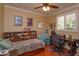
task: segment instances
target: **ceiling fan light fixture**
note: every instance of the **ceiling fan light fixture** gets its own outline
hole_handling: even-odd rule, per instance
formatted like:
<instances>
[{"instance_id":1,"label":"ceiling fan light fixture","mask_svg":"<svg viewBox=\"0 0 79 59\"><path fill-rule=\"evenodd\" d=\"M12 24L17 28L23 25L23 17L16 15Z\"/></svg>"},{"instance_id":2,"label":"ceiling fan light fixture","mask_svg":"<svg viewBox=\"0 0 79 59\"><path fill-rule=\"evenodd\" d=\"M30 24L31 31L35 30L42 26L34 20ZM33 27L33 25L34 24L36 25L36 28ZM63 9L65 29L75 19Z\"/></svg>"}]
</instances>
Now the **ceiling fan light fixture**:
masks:
<instances>
[{"instance_id":1,"label":"ceiling fan light fixture","mask_svg":"<svg viewBox=\"0 0 79 59\"><path fill-rule=\"evenodd\" d=\"M47 11L47 9L44 5L43 10L43 11Z\"/></svg>"},{"instance_id":2,"label":"ceiling fan light fixture","mask_svg":"<svg viewBox=\"0 0 79 59\"><path fill-rule=\"evenodd\" d=\"M50 8L51 7L47 6L47 10L50 10Z\"/></svg>"},{"instance_id":3,"label":"ceiling fan light fixture","mask_svg":"<svg viewBox=\"0 0 79 59\"><path fill-rule=\"evenodd\" d=\"M43 11L49 11L50 9L50 7L48 6L44 6L43 9Z\"/></svg>"}]
</instances>

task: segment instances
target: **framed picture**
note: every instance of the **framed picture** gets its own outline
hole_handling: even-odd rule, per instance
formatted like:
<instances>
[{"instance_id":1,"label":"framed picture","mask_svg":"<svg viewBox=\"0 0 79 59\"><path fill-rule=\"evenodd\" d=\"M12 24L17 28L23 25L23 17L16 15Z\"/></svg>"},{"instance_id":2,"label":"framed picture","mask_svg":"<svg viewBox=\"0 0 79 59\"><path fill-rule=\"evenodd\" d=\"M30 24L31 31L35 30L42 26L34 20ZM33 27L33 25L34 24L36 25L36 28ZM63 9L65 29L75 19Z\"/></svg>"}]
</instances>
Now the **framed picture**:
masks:
<instances>
[{"instance_id":1,"label":"framed picture","mask_svg":"<svg viewBox=\"0 0 79 59\"><path fill-rule=\"evenodd\" d=\"M50 29L55 30L55 23L51 23L50 25L49 23Z\"/></svg>"},{"instance_id":2,"label":"framed picture","mask_svg":"<svg viewBox=\"0 0 79 59\"><path fill-rule=\"evenodd\" d=\"M42 22L37 22L37 27L41 29L42 28L44 28L44 23Z\"/></svg>"},{"instance_id":3,"label":"framed picture","mask_svg":"<svg viewBox=\"0 0 79 59\"><path fill-rule=\"evenodd\" d=\"M17 26L22 26L23 22L23 17L19 16L14 16L14 25Z\"/></svg>"},{"instance_id":4,"label":"framed picture","mask_svg":"<svg viewBox=\"0 0 79 59\"><path fill-rule=\"evenodd\" d=\"M33 25L33 18L27 18L27 25L28 27L32 27Z\"/></svg>"}]
</instances>

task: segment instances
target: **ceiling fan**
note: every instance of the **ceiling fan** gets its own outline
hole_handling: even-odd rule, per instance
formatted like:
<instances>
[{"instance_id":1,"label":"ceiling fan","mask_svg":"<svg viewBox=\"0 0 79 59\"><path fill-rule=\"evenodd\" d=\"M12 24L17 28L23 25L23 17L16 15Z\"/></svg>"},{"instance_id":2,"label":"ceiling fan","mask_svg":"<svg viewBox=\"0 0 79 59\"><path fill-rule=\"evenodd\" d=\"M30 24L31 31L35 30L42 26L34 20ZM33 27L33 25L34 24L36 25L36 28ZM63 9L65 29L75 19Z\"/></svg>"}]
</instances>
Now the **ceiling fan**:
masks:
<instances>
[{"instance_id":1,"label":"ceiling fan","mask_svg":"<svg viewBox=\"0 0 79 59\"><path fill-rule=\"evenodd\" d=\"M49 11L51 7L52 8L56 8L54 9L60 8L58 6L54 5L49 5L49 3L42 3L42 6L35 7L34 9L43 8L43 11Z\"/></svg>"}]
</instances>

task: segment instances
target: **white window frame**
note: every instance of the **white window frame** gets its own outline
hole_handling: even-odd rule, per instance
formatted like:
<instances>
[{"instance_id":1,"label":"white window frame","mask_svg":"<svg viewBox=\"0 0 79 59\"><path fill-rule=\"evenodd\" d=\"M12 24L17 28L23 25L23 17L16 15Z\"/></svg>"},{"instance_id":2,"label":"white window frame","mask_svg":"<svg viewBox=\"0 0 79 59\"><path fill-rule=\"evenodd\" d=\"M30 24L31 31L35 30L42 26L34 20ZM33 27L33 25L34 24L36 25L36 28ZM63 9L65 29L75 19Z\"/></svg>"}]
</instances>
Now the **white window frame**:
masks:
<instances>
[{"instance_id":1,"label":"white window frame","mask_svg":"<svg viewBox=\"0 0 79 59\"><path fill-rule=\"evenodd\" d=\"M73 32L78 32L78 10L77 9L75 10L70 11L57 15L56 18L56 31L60 31ZM75 25L75 30L67 30L66 27L66 15L72 14L73 13L77 14L74 16L76 16ZM64 30L62 29L58 30L57 27L57 25L58 17L62 17L60 16L64 16L64 20L65 18L64 23L65 23L64 26Z\"/></svg>"},{"instance_id":2,"label":"white window frame","mask_svg":"<svg viewBox=\"0 0 79 59\"><path fill-rule=\"evenodd\" d=\"M58 15L56 18L56 30L58 31L63 31L63 29L59 30L61 29L58 30L57 27L58 23L57 25L58 19L58 17L64 16L62 15ZM65 23L65 22L64 21L64 23ZM64 26L64 28L65 28L65 27Z\"/></svg>"}]
</instances>

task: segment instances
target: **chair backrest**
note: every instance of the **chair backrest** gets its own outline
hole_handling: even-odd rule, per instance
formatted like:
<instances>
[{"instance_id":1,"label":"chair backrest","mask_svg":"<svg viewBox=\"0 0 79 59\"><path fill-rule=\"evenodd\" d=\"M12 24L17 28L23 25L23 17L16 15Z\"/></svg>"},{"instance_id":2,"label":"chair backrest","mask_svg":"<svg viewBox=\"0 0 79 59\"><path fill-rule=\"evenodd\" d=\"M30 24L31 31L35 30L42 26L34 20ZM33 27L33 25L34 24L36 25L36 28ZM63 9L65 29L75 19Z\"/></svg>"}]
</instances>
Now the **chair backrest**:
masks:
<instances>
[{"instance_id":1,"label":"chair backrest","mask_svg":"<svg viewBox=\"0 0 79 59\"><path fill-rule=\"evenodd\" d=\"M52 35L51 37L51 41L53 42L50 42L54 45L60 46L59 45L59 40L57 36L56 35Z\"/></svg>"},{"instance_id":2,"label":"chair backrest","mask_svg":"<svg viewBox=\"0 0 79 59\"><path fill-rule=\"evenodd\" d=\"M53 42L50 42L54 45L58 46L62 46L64 43L64 41L58 36L60 35L52 35L51 37L51 41Z\"/></svg>"}]
</instances>

